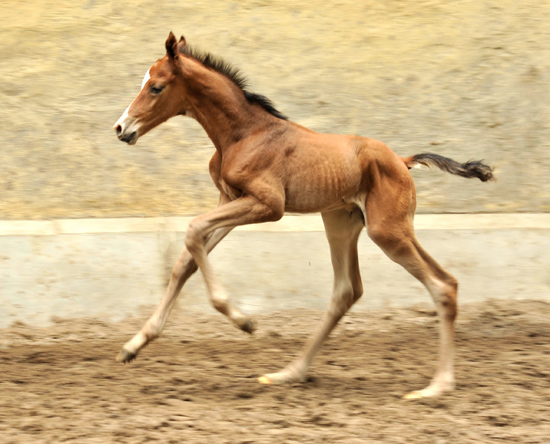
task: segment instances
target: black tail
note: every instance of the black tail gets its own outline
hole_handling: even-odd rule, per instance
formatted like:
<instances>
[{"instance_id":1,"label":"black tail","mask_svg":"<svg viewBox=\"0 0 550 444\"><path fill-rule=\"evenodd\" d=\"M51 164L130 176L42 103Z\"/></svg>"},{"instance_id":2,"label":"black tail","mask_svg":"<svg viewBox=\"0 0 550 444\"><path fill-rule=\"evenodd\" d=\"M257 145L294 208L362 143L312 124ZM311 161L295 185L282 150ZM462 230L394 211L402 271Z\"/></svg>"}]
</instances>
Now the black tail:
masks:
<instances>
[{"instance_id":1,"label":"black tail","mask_svg":"<svg viewBox=\"0 0 550 444\"><path fill-rule=\"evenodd\" d=\"M469 161L462 164L451 159L436 154L428 153L422 153L403 159L409 169L416 165L421 164L429 167L433 165L446 172L468 178L477 178L484 182L494 179L493 172L493 168L479 161Z\"/></svg>"}]
</instances>

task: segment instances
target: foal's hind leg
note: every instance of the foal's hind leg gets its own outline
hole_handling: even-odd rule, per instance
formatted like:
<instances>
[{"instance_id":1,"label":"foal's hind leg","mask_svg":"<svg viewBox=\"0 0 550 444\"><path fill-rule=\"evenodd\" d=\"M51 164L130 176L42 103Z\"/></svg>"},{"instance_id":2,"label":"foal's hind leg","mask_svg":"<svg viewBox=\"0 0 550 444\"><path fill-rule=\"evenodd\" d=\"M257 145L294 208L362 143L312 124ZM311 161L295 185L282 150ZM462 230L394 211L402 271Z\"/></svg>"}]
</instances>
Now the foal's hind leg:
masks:
<instances>
[{"instance_id":1,"label":"foal's hind leg","mask_svg":"<svg viewBox=\"0 0 550 444\"><path fill-rule=\"evenodd\" d=\"M454 323L457 312L457 280L441 267L420 245L414 234L412 220L406 213L400 213L394 208L385 208L381 206L373 210L375 196L370 195L367 207L367 225L369 236L392 260L400 264L415 277L423 283L430 293L436 304L440 322L440 353L439 362L435 375L430 383L425 389L413 392L405 396L406 399L413 399L436 396L454 388L453 358L454 352Z\"/></svg>"},{"instance_id":2,"label":"foal's hind leg","mask_svg":"<svg viewBox=\"0 0 550 444\"><path fill-rule=\"evenodd\" d=\"M338 210L322 214L327 236L329 242L334 273L334 285L333 294L330 304L316 333L310 338L300 354L293 362L280 372L266 375L259 378L259 382L266 384L273 384L289 382L303 381L310 364L324 341L338 322L353 304L358 300L362 293L362 286L358 261L357 244L360 233L364 226L363 214L357 209L351 213L345 210Z\"/></svg>"}]
</instances>

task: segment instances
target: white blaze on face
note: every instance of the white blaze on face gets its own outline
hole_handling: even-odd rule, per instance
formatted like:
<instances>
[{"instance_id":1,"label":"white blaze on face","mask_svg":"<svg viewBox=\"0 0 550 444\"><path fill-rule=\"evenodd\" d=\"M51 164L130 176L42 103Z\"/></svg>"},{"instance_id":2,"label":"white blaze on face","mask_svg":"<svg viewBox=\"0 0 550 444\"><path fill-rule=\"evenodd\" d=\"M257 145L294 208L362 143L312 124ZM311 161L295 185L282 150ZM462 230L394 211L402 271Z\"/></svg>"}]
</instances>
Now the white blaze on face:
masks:
<instances>
[{"instance_id":1,"label":"white blaze on face","mask_svg":"<svg viewBox=\"0 0 550 444\"><path fill-rule=\"evenodd\" d=\"M141 88L142 90L150 78L150 69L148 69L147 72L146 72L142 82Z\"/></svg>"},{"instance_id":2,"label":"white blaze on face","mask_svg":"<svg viewBox=\"0 0 550 444\"><path fill-rule=\"evenodd\" d=\"M119 139L122 135L131 133L133 131L137 135L142 124L134 117L129 117L128 113L133 104L137 98L131 103L121 116L115 124L114 127L119 135ZM150 68L145 74L141 87L142 91L151 77L150 74ZM136 143L138 136L127 142L132 145Z\"/></svg>"},{"instance_id":3,"label":"white blaze on face","mask_svg":"<svg viewBox=\"0 0 550 444\"><path fill-rule=\"evenodd\" d=\"M130 108L131 104L130 106L128 106L122 115L119 119L115 124L115 127L124 122L128 116L128 112Z\"/></svg>"},{"instance_id":4,"label":"white blaze on face","mask_svg":"<svg viewBox=\"0 0 550 444\"><path fill-rule=\"evenodd\" d=\"M115 124L115 127L119 125L119 124L122 125L124 121L128 118L128 112L133 102L127 107L127 108L119 119ZM148 69L143 79L141 87L142 90L150 78L150 69Z\"/></svg>"}]
</instances>

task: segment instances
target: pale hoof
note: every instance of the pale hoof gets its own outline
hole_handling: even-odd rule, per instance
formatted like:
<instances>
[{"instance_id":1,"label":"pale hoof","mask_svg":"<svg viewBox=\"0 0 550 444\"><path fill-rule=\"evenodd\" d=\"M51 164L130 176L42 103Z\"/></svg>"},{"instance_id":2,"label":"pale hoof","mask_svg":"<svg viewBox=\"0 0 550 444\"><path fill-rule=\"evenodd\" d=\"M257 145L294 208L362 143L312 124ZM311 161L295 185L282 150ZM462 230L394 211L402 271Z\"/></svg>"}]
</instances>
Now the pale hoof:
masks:
<instances>
[{"instance_id":1,"label":"pale hoof","mask_svg":"<svg viewBox=\"0 0 550 444\"><path fill-rule=\"evenodd\" d=\"M116 360L117 362L126 363L130 362L134 359L136 358L137 354L133 353L131 353L123 349L117 354Z\"/></svg>"},{"instance_id":2,"label":"pale hoof","mask_svg":"<svg viewBox=\"0 0 550 444\"><path fill-rule=\"evenodd\" d=\"M305 382L305 377L300 375L294 374L290 372L279 372L281 373L276 373L264 375L258 378L258 382L262 384L269 385L273 385L289 383L301 382Z\"/></svg>"},{"instance_id":3,"label":"pale hoof","mask_svg":"<svg viewBox=\"0 0 550 444\"><path fill-rule=\"evenodd\" d=\"M454 384L446 384L443 386L437 385L433 386L429 386L425 389L411 392L402 397L407 400L416 400L426 398L431 398L436 397L441 395L445 392L452 391L454 388Z\"/></svg>"},{"instance_id":4,"label":"pale hoof","mask_svg":"<svg viewBox=\"0 0 550 444\"><path fill-rule=\"evenodd\" d=\"M266 376L262 376L258 378L258 382L262 384L269 385L273 384L272 383L272 381Z\"/></svg>"},{"instance_id":5,"label":"pale hoof","mask_svg":"<svg viewBox=\"0 0 550 444\"><path fill-rule=\"evenodd\" d=\"M408 400L414 400L421 399L425 397L420 391L413 391L415 392L411 392L403 396L403 399Z\"/></svg>"}]
</instances>

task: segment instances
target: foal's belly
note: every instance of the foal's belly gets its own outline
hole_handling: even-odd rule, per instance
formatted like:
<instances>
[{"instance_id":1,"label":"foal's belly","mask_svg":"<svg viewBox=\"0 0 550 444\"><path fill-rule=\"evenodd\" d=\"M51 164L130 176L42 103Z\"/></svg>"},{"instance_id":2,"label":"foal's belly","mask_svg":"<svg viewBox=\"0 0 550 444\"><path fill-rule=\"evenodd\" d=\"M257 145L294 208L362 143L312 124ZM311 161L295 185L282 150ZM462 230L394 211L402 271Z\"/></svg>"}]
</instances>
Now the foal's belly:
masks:
<instances>
[{"instance_id":1,"label":"foal's belly","mask_svg":"<svg viewBox=\"0 0 550 444\"><path fill-rule=\"evenodd\" d=\"M309 213L329 211L345 208L352 209L357 206L360 193L359 186L349 186L354 184L350 184L343 181L332 181L328 180L323 183L302 182L293 186L285 188L285 211L299 213Z\"/></svg>"}]
</instances>

